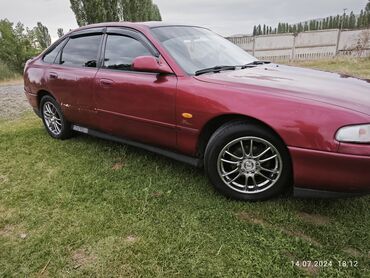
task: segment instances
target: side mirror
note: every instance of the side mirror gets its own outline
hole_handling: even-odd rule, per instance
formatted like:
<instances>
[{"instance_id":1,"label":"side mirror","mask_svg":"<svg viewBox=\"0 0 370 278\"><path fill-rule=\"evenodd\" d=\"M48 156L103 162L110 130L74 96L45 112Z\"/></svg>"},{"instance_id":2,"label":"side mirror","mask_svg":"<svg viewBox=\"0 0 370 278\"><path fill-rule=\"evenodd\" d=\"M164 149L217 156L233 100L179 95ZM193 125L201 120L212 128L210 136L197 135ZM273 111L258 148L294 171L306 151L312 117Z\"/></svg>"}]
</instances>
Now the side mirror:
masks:
<instances>
[{"instance_id":1,"label":"side mirror","mask_svg":"<svg viewBox=\"0 0 370 278\"><path fill-rule=\"evenodd\" d=\"M163 73L168 74L173 73L173 72L167 64L163 61L158 61L155 57L151 56L139 56L134 59L131 68L136 71L140 71L158 73Z\"/></svg>"}]
</instances>

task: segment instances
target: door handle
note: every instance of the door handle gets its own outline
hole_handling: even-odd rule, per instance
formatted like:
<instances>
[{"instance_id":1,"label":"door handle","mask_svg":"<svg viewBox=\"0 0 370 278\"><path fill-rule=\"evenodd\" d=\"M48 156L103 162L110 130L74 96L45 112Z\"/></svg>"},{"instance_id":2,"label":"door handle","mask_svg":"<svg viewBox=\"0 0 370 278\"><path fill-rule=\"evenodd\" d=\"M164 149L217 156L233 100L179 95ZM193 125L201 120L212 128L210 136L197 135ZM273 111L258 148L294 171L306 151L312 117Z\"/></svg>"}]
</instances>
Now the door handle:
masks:
<instances>
[{"instance_id":1,"label":"door handle","mask_svg":"<svg viewBox=\"0 0 370 278\"><path fill-rule=\"evenodd\" d=\"M104 87L109 87L115 82L109 79L100 79L100 84Z\"/></svg>"},{"instance_id":2,"label":"door handle","mask_svg":"<svg viewBox=\"0 0 370 278\"><path fill-rule=\"evenodd\" d=\"M50 78L53 79L57 79L58 78L58 74L53 72L52 71L49 75Z\"/></svg>"}]
</instances>

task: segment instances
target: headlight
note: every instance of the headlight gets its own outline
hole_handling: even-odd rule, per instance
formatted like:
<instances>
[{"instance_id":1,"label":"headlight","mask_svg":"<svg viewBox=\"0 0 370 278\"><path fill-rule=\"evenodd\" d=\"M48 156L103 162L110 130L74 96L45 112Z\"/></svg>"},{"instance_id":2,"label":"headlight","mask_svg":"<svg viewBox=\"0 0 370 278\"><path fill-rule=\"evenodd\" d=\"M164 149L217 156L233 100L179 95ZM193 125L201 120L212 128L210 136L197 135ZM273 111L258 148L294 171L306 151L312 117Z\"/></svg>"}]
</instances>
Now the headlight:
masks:
<instances>
[{"instance_id":1,"label":"headlight","mask_svg":"<svg viewBox=\"0 0 370 278\"><path fill-rule=\"evenodd\" d=\"M359 143L370 143L370 124L365 124L367 125L361 125L349 126L341 128L337 131L336 136L336 140L340 142Z\"/></svg>"}]
</instances>

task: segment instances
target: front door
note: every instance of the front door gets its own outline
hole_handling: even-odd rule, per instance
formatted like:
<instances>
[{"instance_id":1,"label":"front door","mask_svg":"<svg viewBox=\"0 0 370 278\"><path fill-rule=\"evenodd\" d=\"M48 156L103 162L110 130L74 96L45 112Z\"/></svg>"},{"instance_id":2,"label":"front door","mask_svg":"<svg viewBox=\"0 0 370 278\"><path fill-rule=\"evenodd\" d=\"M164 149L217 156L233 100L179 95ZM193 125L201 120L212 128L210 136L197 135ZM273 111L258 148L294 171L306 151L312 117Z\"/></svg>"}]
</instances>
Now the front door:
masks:
<instances>
[{"instance_id":1,"label":"front door","mask_svg":"<svg viewBox=\"0 0 370 278\"><path fill-rule=\"evenodd\" d=\"M176 148L175 100L176 95L177 77L174 75L168 75L144 72L136 72L131 70L131 65L134 58L141 56L154 55L153 51L145 41L139 36L133 36L131 31L127 34L108 32L106 36L105 49L103 63L96 76L95 102L99 120L100 129L119 136L167 148Z\"/></svg>"}]
</instances>

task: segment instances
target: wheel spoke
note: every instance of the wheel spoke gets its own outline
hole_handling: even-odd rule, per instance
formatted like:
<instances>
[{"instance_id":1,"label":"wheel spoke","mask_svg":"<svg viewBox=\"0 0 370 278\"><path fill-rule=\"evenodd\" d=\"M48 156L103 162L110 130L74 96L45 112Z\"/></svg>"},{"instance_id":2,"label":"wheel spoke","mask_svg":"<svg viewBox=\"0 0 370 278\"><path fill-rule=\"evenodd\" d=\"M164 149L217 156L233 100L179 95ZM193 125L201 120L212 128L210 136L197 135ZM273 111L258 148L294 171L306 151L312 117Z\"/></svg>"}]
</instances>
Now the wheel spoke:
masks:
<instances>
[{"instance_id":1,"label":"wheel spoke","mask_svg":"<svg viewBox=\"0 0 370 278\"><path fill-rule=\"evenodd\" d=\"M242 152L243 158L247 156L244 148L243 141L244 140L240 140L240 143Z\"/></svg>"},{"instance_id":2,"label":"wheel spoke","mask_svg":"<svg viewBox=\"0 0 370 278\"><path fill-rule=\"evenodd\" d=\"M233 164L239 164L239 161L232 161L224 159L221 159L221 161L226 163Z\"/></svg>"},{"instance_id":3,"label":"wheel spoke","mask_svg":"<svg viewBox=\"0 0 370 278\"><path fill-rule=\"evenodd\" d=\"M244 175L245 177L245 185L244 189L247 190L248 186L248 183L249 175Z\"/></svg>"},{"instance_id":4,"label":"wheel spoke","mask_svg":"<svg viewBox=\"0 0 370 278\"><path fill-rule=\"evenodd\" d=\"M46 110L52 115L54 115L54 113L53 113L49 104L46 105Z\"/></svg>"},{"instance_id":5,"label":"wheel spoke","mask_svg":"<svg viewBox=\"0 0 370 278\"><path fill-rule=\"evenodd\" d=\"M225 153L234 158L239 160L243 159L243 157L239 157L235 155L228 151L225 151Z\"/></svg>"},{"instance_id":6,"label":"wheel spoke","mask_svg":"<svg viewBox=\"0 0 370 278\"><path fill-rule=\"evenodd\" d=\"M275 169L271 170L263 167L260 167L260 169L267 172L274 173L274 174L279 172L277 171L279 170Z\"/></svg>"},{"instance_id":7,"label":"wheel spoke","mask_svg":"<svg viewBox=\"0 0 370 278\"><path fill-rule=\"evenodd\" d=\"M263 156L265 154L270 150L271 150L271 147L267 147L263 152L256 156L255 157L255 158L259 158Z\"/></svg>"},{"instance_id":8,"label":"wheel spoke","mask_svg":"<svg viewBox=\"0 0 370 278\"><path fill-rule=\"evenodd\" d=\"M225 176L229 176L229 175L234 173L240 169L236 168L235 169L227 173L225 173L221 176L227 177Z\"/></svg>"},{"instance_id":9,"label":"wheel spoke","mask_svg":"<svg viewBox=\"0 0 370 278\"><path fill-rule=\"evenodd\" d=\"M254 140L250 139L250 145L249 156L253 157L253 141Z\"/></svg>"},{"instance_id":10,"label":"wheel spoke","mask_svg":"<svg viewBox=\"0 0 370 278\"><path fill-rule=\"evenodd\" d=\"M264 162L268 161L277 157L277 154L276 154L272 156L262 160L260 160L260 163L264 163Z\"/></svg>"},{"instance_id":11,"label":"wheel spoke","mask_svg":"<svg viewBox=\"0 0 370 278\"><path fill-rule=\"evenodd\" d=\"M59 133L60 131L60 129L56 123L54 123L54 126L57 132Z\"/></svg>"},{"instance_id":12,"label":"wheel spoke","mask_svg":"<svg viewBox=\"0 0 370 278\"><path fill-rule=\"evenodd\" d=\"M239 174L230 181L228 183L230 184L235 181L235 180L241 176L240 172Z\"/></svg>"},{"instance_id":13,"label":"wheel spoke","mask_svg":"<svg viewBox=\"0 0 370 278\"><path fill-rule=\"evenodd\" d=\"M272 181L272 179L266 176L260 172L255 173L260 176L261 176L267 180Z\"/></svg>"},{"instance_id":14,"label":"wheel spoke","mask_svg":"<svg viewBox=\"0 0 370 278\"><path fill-rule=\"evenodd\" d=\"M252 176L252 180L255 188L256 186L257 188L257 183L254 175Z\"/></svg>"}]
</instances>

